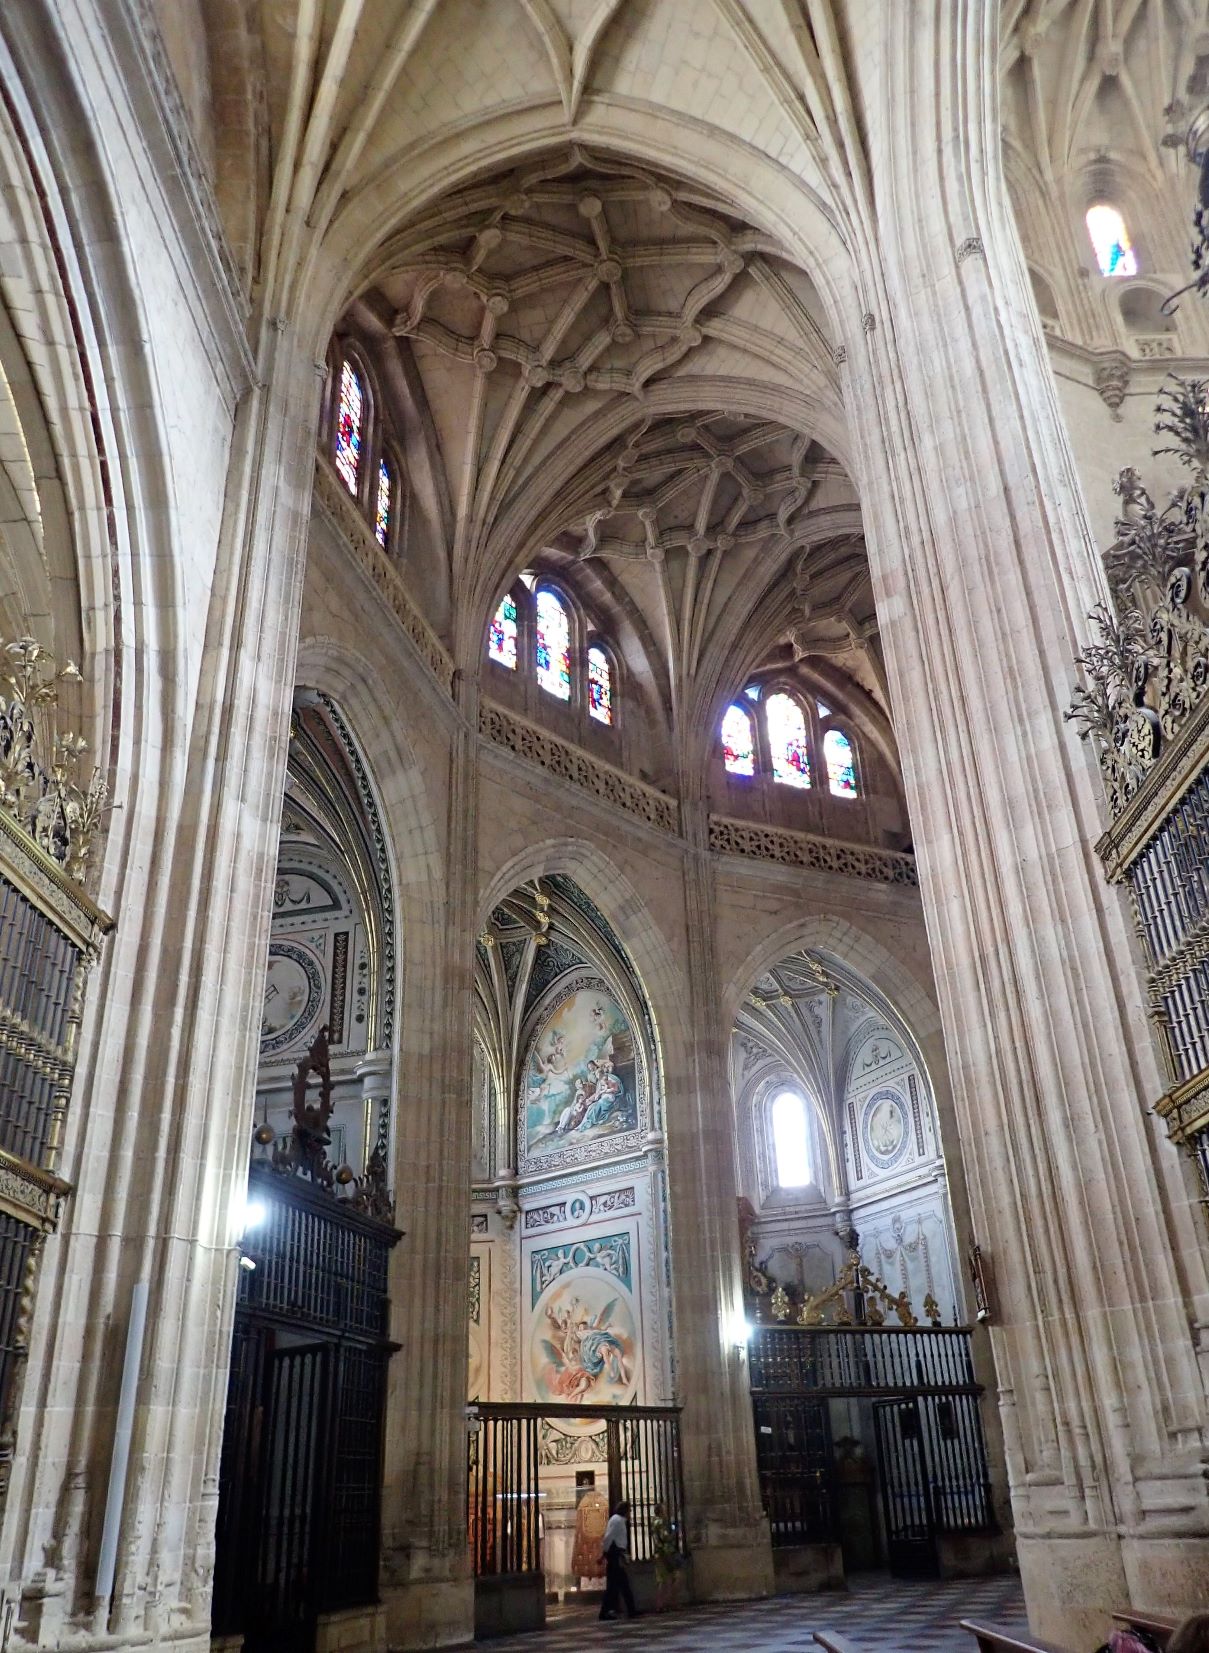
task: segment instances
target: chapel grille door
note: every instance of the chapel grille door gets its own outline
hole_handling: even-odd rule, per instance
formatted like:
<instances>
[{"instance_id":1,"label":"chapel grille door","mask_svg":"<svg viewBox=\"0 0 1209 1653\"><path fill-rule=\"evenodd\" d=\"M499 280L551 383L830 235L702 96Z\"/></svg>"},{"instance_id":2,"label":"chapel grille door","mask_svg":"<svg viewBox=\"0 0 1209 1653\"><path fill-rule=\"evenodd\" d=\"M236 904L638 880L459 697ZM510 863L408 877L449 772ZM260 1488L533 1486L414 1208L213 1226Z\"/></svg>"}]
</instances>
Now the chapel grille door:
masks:
<instances>
[{"instance_id":1,"label":"chapel grille door","mask_svg":"<svg viewBox=\"0 0 1209 1653\"><path fill-rule=\"evenodd\" d=\"M265 1405L258 1470L260 1519L255 1587L248 1605L246 1653L309 1653L314 1646L321 1585L318 1512L324 1510L330 1473L332 1344L315 1343L275 1351L266 1367Z\"/></svg>"},{"instance_id":2,"label":"chapel grille door","mask_svg":"<svg viewBox=\"0 0 1209 1653\"><path fill-rule=\"evenodd\" d=\"M914 1397L873 1402L873 1409L888 1560L891 1573L902 1577L939 1575L932 1479L927 1444L919 1400Z\"/></svg>"},{"instance_id":3,"label":"chapel grille door","mask_svg":"<svg viewBox=\"0 0 1209 1653\"><path fill-rule=\"evenodd\" d=\"M833 1457L828 1402L798 1396L753 1394L758 1471L764 1505L769 1517L772 1545L778 1547L830 1541L835 1533L835 1516L833 1500Z\"/></svg>"}]
</instances>

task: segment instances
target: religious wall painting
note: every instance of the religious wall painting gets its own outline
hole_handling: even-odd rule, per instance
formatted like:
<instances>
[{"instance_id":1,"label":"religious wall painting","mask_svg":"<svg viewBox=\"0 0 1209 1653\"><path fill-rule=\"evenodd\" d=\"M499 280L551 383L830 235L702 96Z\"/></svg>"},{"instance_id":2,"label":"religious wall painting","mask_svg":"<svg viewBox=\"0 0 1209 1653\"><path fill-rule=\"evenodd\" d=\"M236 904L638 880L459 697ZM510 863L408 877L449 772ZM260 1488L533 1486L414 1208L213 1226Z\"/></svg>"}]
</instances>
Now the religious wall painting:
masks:
<instances>
[{"instance_id":1,"label":"religious wall painting","mask_svg":"<svg viewBox=\"0 0 1209 1653\"><path fill-rule=\"evenodd\" d=\"M639 1345L633 1289L633 1236L629 1231L535 1249L529 1259L531 1306L529 1361L534 1397L540 1402L583 1405L624 1404L635 1398L639 1374Z\"/></svg>"},{"instance_id":2,"label":"religious wall painting","mask_svg":"<svg viewBox=\"0 0 1209 1653\"><path fill-rule=\"evenodd\" d=\"M632 1024L604 983L582 975L562 987L531 1044L522 1077L522 1152L527 1163L571 1158L580 1159L619 1148L639 1128L641 1072Z\"/></svg>"}]
</instances>

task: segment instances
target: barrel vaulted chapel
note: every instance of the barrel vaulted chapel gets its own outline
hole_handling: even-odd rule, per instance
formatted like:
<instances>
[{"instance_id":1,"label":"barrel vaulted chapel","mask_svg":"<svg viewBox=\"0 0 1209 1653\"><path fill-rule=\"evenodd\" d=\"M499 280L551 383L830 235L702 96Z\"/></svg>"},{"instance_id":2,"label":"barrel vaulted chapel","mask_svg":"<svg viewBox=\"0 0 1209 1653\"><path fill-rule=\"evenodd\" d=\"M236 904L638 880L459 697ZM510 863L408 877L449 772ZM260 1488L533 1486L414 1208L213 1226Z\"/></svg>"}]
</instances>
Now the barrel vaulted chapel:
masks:
<instances>
[{"instance_id":1,"label":"barrel vaulted chapel","mask_svg":"<svg viewBox=\"0 0 1209 1653\"><path fill-rule=\"evenodd\" d=\"M1209 213L1209 5L1203 0L10 0L0 8L0 1650L382 1653L473 1644L576 1650L620 1637L671 1648L1094 1649L1126 1623L1163 1639L1209 1596ZM646 1627L601 1626L604 1522L626 1504L629 1579Z\"/></svg>"}]
</instances>

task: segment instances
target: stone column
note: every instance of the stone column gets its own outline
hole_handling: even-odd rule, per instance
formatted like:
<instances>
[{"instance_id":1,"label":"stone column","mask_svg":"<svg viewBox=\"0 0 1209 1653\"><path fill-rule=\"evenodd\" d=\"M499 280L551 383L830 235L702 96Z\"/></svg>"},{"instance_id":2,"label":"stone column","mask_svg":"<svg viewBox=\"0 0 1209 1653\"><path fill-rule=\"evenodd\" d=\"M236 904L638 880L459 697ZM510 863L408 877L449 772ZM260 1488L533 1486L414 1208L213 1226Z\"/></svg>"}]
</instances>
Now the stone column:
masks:
<instances>
[{"instance_id":1,"label":"stone column","mask_svg":"<svg viewBox=\"0 0 1209 1653\"><path fill-rule=\"evenodd\" d=\"M734 1118L725 1053L727 1030L720 1025L713 866L708 847L708 814L703 800L691 800L682 805L687 847L683 866L689 1018L687 1071L682 1095L669 1086L666 1116L677 1383L684 1408L682 1422L686 1496L695 1595L704 1601L769 1595L773 1587L772 1554L755 1468L755 1448L743 1326L744 1310L739 1247Z\"/></svg>"},{"instance_id":2,"label":"stone column","mask_svg":"<svg viewBox=\"0 0 1209 1653\"><path fill-rule=\"evenodd\" d=\"M1074 1649L1096 1644L1111 1604L1190 1606L1209 1600L1209 1514L1204 1467L1204 1247L1180 1162L1146 1110L1161 1089L1122 907L1090 850L1102 824L1098 783L1089 758L1062 717L1085 616L1102 582L1013 223L999 153L997 6L978 0L845 0L838 39L823 44L834 80L848 64L840 118L865 153L852 162L850 228L859 264L844 322L843 396L852 422L866 528L977 1239L993 1264L994 1348L1021 1565L1034 1630Z\"/></svg>"},{"instance_id":3,"label":"stone column","mask_svg":"<svg viewBox=\"0 0 1209 1653\"><path fill-rule=\"evenodd\" d=\"M466 1410L469 1325L469 1242L467 1214L471 1177L473 967L478 874L477 679L457 673L453 690L460 717L451 746L443 916L432 958L416 957L403 936L404 972L425 972L423 1006L415 1011L430 1023L416 1062L401 1074L397 1095L395 1181L398 1224L405 1232L392 1269L394 1336L402 1346L391 1362L383 1514L383 1597L390 1646L410 1649L458 1645L473 1636L474 1599L466 1521Z\"/></svg>"},{"instance_id":4,"label":"stone column","mask_svg":"<svg viewBox=\"0 0 1209 1653\"><path fill-rule=\"evenodd\" d=\"M237 1215L246 1186L260 1013L293 680L318 402L317 366L290 327L265 327L258 374L235 415L217 557L197 611L178 610L179 639L139 637L134 653L146 676L133 687L144 727L117 756L122 813L110 826L102 895L119 919L89 1001L63 1167L77 1187L48 1253L34 1321L18 1464L4 1526L3 1575L17 1606L12 1647L170 1645L181 1650L208 1648L219 1452L229 1357ZM132 1287L141 1279L150 1291L112 1602L95 1596L97 1554ZM143 506L142 532L163 535L166 561L190 549L188 501L178 538L155 520L155 502ZM133 743L158 726L165 742L159 753ZM200 657L195 689L186 666Z\"/></svg>"}]
</instances>

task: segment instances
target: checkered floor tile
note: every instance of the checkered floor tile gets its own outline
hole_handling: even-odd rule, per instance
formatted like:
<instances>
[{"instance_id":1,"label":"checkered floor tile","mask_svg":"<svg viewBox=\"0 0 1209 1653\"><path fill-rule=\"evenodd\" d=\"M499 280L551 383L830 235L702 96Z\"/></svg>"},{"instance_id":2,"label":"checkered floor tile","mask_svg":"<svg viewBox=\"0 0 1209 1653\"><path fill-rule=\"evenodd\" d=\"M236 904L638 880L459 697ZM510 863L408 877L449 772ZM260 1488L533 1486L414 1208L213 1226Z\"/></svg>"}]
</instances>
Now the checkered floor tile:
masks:
<instances>
[{"instance_id":1,"label":"checkered floor tile","mask_svg":"<svg viewBox=\"0 0 1209 1653\"><path fill-rule=\"evenodd\" d=\"M938 1583L934 1581L906 1582L879 1576L854 1579L849 1593L785 1596L762 1602L721 1607L704 1607L602 1624L590 1609L553 1610L546 1631L489 1642L492 1653L578 1653L616 1646L640 1653L808 1653L818 1653L813 1629L833 1629L846 1638L856 1653L973 1653L973 1639L956 1627L959 1618L972 1618L1022 1630L1027 1626L1018 1578L1012 1577Z\"/></svg>"}]
</instances>

